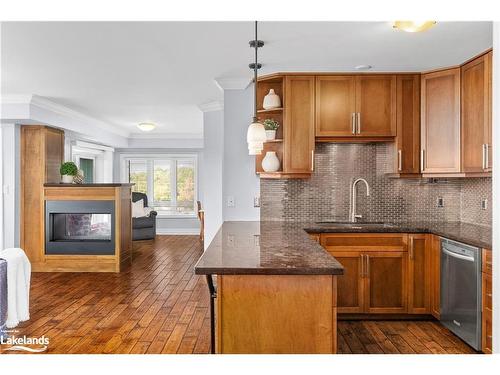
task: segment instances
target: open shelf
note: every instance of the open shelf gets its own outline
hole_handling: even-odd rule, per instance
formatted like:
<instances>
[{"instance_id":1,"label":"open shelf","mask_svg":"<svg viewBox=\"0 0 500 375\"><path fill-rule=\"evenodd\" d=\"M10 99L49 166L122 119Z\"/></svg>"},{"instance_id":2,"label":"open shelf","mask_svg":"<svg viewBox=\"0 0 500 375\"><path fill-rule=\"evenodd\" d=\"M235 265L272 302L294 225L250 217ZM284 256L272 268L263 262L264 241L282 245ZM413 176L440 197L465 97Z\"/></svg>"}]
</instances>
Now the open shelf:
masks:
<instances>
[{"instance_id":1,"label":"open shelf","mask_svg":"<svg viewBox=\"0 0 500 375\"><path fill-rule=\"evenodd\" d=\"M261 113L268 113L281 112L283 111L283 107L278 107L280 108L264 109L260 109L256 112Z\"/></svg>"},{"instance_id":2,"label":"open shelf","mask_svg":"<svg viewBox=\"0 0 500 375\"><path fill-rule=\"evenodd\" d=\"M267 140L263 143L278 143L283 142L283 139L276 139L272 140Z\"/></svg>"}]
</instances>

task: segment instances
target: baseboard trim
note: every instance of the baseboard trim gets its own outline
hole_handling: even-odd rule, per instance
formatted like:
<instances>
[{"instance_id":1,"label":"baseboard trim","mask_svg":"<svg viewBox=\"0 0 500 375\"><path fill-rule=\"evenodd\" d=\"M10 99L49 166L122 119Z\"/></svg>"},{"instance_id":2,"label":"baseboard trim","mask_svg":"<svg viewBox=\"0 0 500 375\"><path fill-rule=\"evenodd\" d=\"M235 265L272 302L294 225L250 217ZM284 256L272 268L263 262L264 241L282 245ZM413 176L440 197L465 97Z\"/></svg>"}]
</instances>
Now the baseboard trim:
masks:
<instances>
[{"instance_id":1,"label":"baseboard trim","mask_svg":"<svg viewBox=\"0 0 500 375\"><path fill-rule=\"evenodd\" d=\"M156 234L159 235L199 235L199 229L193 228L163 228L161 229L157 228L156 230Z\"/></svg>"}]
</instances>

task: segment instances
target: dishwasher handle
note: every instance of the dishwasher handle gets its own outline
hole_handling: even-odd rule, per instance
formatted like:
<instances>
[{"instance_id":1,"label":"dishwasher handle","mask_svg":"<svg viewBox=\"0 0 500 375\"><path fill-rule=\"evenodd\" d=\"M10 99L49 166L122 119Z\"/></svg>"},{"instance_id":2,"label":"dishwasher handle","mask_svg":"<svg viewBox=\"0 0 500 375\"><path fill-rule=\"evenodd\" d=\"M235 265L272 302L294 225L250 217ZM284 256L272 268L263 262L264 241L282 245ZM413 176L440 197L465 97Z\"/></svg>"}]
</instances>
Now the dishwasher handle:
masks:
<instances>
[{"instance_id":1,"label":"dishwasher handle","mask_svg":"<svg viewBox=\"0 0 500 375\"><path fill-rule=\"evenodd\" d=\"M474 262L475 260L475 258L470 256L463 255L449 251L449 250L443 248L442 251L446 254L452 257L468 261Z\"/></svg>"}]
</instances>

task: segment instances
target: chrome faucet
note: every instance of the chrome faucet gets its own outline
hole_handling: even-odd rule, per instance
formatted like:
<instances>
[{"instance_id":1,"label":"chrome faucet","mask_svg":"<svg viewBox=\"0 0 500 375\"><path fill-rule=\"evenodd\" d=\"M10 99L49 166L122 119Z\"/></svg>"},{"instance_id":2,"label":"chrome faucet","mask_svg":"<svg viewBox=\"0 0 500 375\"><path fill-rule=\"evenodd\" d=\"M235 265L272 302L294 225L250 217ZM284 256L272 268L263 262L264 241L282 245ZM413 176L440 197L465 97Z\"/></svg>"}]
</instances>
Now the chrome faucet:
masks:
<instances>
[{"instance_id":1,"label":"chrome faucet","mask_svg":"<svg viewBox=\"0 0 500 375\"><path fill-rule=\"evenodd\" d=\"M370 196L370 188L368 183L365 179L361 178L357 178L352 184L351 189L350 204L351 202L350 212L349 217L350 215L350 221L352 222L356 222L358 218L362 218L362 215L356 214L357 208L357 186L358 182L364 182L366 186L366 196Z\"/></svg>"}]
</instances>

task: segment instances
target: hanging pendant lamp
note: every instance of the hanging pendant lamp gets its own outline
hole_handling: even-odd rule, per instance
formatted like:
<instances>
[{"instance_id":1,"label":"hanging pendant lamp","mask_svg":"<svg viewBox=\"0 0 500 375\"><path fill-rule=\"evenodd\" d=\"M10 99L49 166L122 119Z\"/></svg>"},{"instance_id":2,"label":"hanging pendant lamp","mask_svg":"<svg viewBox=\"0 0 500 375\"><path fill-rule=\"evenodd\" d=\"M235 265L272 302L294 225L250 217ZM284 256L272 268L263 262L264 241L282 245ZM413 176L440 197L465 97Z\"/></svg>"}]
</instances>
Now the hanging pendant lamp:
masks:
<instances>
[{"instance_id":1,"label":"hanging pendant lamp","mask_svg":"<svg viewBox=\"0 0 500 375\"><path fill-rule=\"evenodd\" d=\"M249 42L250 47L255 48L255 62L248 65L253 70L254 74L254 116L252 122L248 128L247 133L247 141L248 145L249 155L260 155L263 149L263 144L266 140L266 136L265 129L262 123L259 122L257 116L257 73L259 68L261 68L261 64L258 63L258 49L264 45L264 41L258 40L257 27L257 21L255 21L255 39Z\"/></svg>"}]
</instances>

